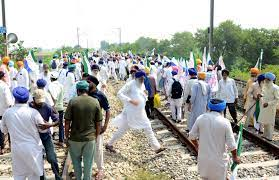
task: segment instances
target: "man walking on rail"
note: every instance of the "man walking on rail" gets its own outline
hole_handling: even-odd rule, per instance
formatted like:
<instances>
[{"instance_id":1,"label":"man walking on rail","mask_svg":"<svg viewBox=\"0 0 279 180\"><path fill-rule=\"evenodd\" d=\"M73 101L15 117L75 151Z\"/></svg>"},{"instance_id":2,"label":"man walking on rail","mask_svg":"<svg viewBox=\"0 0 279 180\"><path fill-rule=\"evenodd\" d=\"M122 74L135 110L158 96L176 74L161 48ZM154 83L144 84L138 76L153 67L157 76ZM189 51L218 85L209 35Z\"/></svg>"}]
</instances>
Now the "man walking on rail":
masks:
<instances>
[{"instance_id":1,"label":"man walking on rail","mask_svg":"<svg viewBox=\"0 0 279 180\"><path fill-rule=\"evenodd\" d=\"M269 73L265 73L265 80L264 85L262 91L261 103L260 110L259 119L259 123L263 125L264 131L263 137L270 141L272 141L274 128L275 124L276 109L279 102L279 87L272 82L276 79L276 77L273 73L267 72Z\"/></svg>"},{"instance_id":2,"label":"man walking on rail","mask_svg":"<svg viewBox=\"0 0 279 180\"><path fill-rule=\"evenodd\" d=\"M43 147L42 142L39 135L39 131L38 127L45 124L43 118L37 110L30 108L27 104L29 97L29 93L27 89L23 87L18 87L13 90L13 95L15 99L15 106L7 110L3 115L1 127L1 131L5 133L9 133L11 138L11 148L12 160L13 178L16 180L24 180L27 178L30 180L39 180L43 173Z\"/></svg>"},{"instance_id":3,"label":"man walking on rail","mask_svg":"<svg viewBox=\"0 0 279 180\"><path fill-rule=\"evenodd\" d=\"M102 125L101 127L100 134L97 138L96 145L96 155L95 153L96 162L98 170L96 177L97 180L102 179L103 177L104 164L103 159L103 135L106 130L107 129L110 117L110 108L109 103L105 94L98 90L97 87L99 83L98 79L97 78L93 76L89 76L88 78L87 76L87 81L90 82L89 89L89 93L88 95L92 97L97 99L99 103L101 108L105 111L105 119L104 123L102 120Z\"/></svg>"},{"instance_id":4,"label":"man walking on rail","mask_svg":"<svg viewBox=\"0 0 279 180\"><path fill-rule=\"evenodd\" d=\"M188 107L188 111L190 111L189 120L188 118L189 124L189 130L190 132L192 128L195 123L197 118L201 115L206 112L207 108L207 104L210 98L211 92L210 86L204 81L206 77L206 73L204 72L199 72L198 75L198 81L192 87L191 94L190 103Z\"/></svg>"},{"instance_id":5,"label":"man walking on rail","mask_svg":"<svg viewBox=\"0 0 279 180\"><path fill-rule=\"evenodd\" d=\"M74 169L75 176L77 180L81 180L83 175L84 180L92 180L92 167L94 159L96 140L100 133L100 126L102 119L102 115L100 106L98 100L97 100L89 96L88 97L89 85L85 80L78 82L76 86L78 97L71 99L66 110L65 115L65 133L66 143L69 136L69 150L73 165ZM83 174L82 171L82 160L84 165L83 170Z\"/></svg>"},{"instance_id":6,"label":"man walking on rail","mask_svg":"<svg viewBox=\"0 0 279 180\"><path fill-rule=\"evenodd\" d=\"M219 81L219 86L217 96L219 99L223 99L226 101L230 114L236 124L237 122L237 116L236 107L238 100L238 92L237 87L234 80L231 78L229 78L229 71L225 69L223 70L222 71L222 77L224 78ZM226 108L224 111L224 115L226 118Z\"/></svg>"},{"instance_id":7,"label":"man walking on rail","mask_svg":"<svg viewBox=\"0 0 279 180\"><path fill-rule=\"evenodd\" d=\"M251 76L249 80L248 80L245 88L243 94L244 101L245 105L244 103L244 108L246 113L249 114L248 109L249 111L249 105L254 102L253 96L249 96L249 92L248 92L251 88L254 82L256 82L257 78L257 77L260 72L258 69L259 68L251 68L250 71ZM247 120L245 124L245 126L247 129L249 125L252 126L253 126L253 116L250 115L249 118L247 115Z\"/></svg>"},{"instance_id":8,"label":"man walking on rail","mask_svg":"<svg viewBox=\"0 0 279 180\"><path fill-rule=\"evenodd\" d=\"M162 148L159 143L155 136L153 130L152 132L151 124L147 116L145 111L146 95L144 92L144 78L146 74L142 71L138 71L135 75L136 79L131 81L126 84L120 89L118 93L118 97L124 102L124 108L121 114L119 115L112 121L113 125L117 126L118 130L113 134L113 136L106 146L106 148L112 152L116 152L113 148L113 144L123 136L130 128L137 129L144 129L145 134L147 137L151 146L155 150L156 154L166 149Z\"/></svg>"},{"instance_id":9,"label":"man walking on rail","mask_svg":"<svg viewBox=\"0 0 279 180\"><path fill-rule=\"evenodd\" d=\"M59 116L57 112L50 105L45 103L46 102L46 98L44 90L40 89L38 89L34 91L33 95L33 99L34 101L29 104L30 106L31 107L35 109L40 113L43 118L45 122L49 122L50 117L54 123L47 123L43 125L46 130L42 131L40 131L40 137L44 147L46 154L46 158L49 163L50 163L52 170L55 175L55 179L58 180L62 179L59 175L59 168L57 158L57 156L55 152L54 147L52 140L51 132L49 128L52 127L57 126L59 123Z\"/></svg>"},{"instance_id":10,"label":"man walking on rail","mask_svg":"<svg viewBox=\"0 0 279 180\"><path fill-rule=\"evenodd\" d=\"M198 170L202 179L207 180L225 180L227 175L227 170L229 157L226 151L226 147L232 154L234 162L239 163L240 161L237 156L236 145L232 129L229 120L223 117L221 113L226 107L226 102L223 100L215 99L211 99L208 104L208 109L211 111L200 116L199 116L190 132L189 137L193 142L198 150Z\"/></svg>"},{"instance_id":11,"label":"man walking on rail","mask_svg":"<svg viewBox=\"0 0 279 180\"><path fill-rule=\"evenodd\" d=\"M5 73L2 71L0 71L0 100L1 98L0 107L0 123L5 111L14 104L14 99L13 101L12 95L10 91L10 89L8 85L5 81ZM5 147L4 140L4 134L3 134L0 129L0 155L4 154L3 153L4 145Z\"/></svg>"}]
</instances>

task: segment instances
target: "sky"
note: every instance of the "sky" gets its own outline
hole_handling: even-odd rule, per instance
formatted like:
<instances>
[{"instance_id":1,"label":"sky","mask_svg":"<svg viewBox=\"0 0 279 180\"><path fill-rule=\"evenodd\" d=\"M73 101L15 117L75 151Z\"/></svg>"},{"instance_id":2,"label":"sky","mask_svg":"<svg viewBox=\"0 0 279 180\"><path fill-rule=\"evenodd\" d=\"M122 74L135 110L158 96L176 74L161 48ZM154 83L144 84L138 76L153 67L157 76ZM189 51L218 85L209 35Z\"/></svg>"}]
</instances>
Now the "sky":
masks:
<instances>
[{"instance_id":1,"label":"sky","mask_svg":"<svg viewBox=\"0 0 279 180\"><path fill-rule=\"evenodd\" d=\"M7 30L17 34L19 39L24 41L25 47L41 47L47 49L60 47L63 45L68 45L72 46L77 45L77 27L79 28L80 40L80 46L85 47L96 48L100 46L100 41L105 40L111 43L119 43L119 28L121 28L121 42L132 42L142 36L160 39L171 38L172 34L178 32L189 31L194 33L198 28L206 28L209 26L210 0L5 0L6 4L6 12ZM279 0L215 0L214 22L214 26L218 26L219 23L229 19L240 25L244 28L262 28L279 28ZM0 22L2 23L2 17Z\"/></svg>"}]
</instances>

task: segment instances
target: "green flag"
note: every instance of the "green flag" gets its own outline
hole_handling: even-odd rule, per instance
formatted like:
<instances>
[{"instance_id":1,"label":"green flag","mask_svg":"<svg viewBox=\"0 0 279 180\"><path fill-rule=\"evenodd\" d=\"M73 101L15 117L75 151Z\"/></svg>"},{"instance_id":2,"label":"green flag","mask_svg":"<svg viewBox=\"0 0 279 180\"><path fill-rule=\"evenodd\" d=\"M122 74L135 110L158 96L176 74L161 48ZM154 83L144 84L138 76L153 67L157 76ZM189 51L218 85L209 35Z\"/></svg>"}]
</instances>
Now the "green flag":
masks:
<instances>
[{"instance_id":1,"label":"green flag","mask_svg":"<svg viewBox=\"0 0 279 180\"><path fill-rule=\"evenodd\" d=\"M243 125L244 124L240 123L239 128L239 130L237 142L237 156L240 156L242 149L243 132ZM236 179L237 175L237 165L234 161L231 167L232 174L231 176L231 180L232 180Z\"/></svg>"},{"instance_id":2,"label":"green flag","mask_svg":"<svg viewBox=\"0 0 279 180\"><path fill-rule=\"evenodd\" d=\"M83 55L82 62L84 69L84 73L86 73L90 75L92 75L90 64L88 59L86 55L86 52L82 53Z\"/></svg>"},{"instance_id":3,"label":"green flag","mask_svg":"<svg viewBox=\"0 0 279 180\"><path fill-rule=\"evenodd\" d=\"M37 62L37 60L34 54L33 50L30 50L31 55L34 61Z\"/></svg>"}]
</instances>

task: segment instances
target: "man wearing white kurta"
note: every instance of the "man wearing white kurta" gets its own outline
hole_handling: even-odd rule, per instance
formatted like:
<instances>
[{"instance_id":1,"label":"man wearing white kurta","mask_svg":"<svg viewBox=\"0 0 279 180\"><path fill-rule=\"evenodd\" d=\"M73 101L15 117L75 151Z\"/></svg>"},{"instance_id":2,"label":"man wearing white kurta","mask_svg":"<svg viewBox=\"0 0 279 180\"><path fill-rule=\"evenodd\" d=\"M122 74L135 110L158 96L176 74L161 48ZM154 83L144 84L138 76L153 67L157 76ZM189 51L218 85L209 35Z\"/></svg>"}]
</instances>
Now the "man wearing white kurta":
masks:
<instances>
[{"instance_id":1,"label":"man wearing white kurta","mask_svg":"<svg viewBox=\"0 0 279 180\"><path fill-rule=\"evenodd\" d=\"M0 105L0 124L3 115L6 110L14 104L10 89L8 85L5 81L5 73L2 71L0 71L0 100L1 98ZM3 134L0 129L0 156L3 152L4 146L5 146L4 141L4 134Z\"/></svg>"},{"instance_id":2,"label":"man wearing white kurta","mask_svg":"<svg viewBox=\"0 0 279 180\"><path fill-rule=\"evenodd\" d=\"M236 151L236 145L232 129L229 120L223 117L221 113L226 107L226 102L222 100L216 99L211 99L208 104L209 112L199 116L190 132L189 137L193 142L198 150L198 170L202 179L211 180L226 180L227 169L229 157L226 150L227 149L232 152L234 162L239 163ZM199 144L197 141L198 138Z\"/></svg>"},{"instance_id":3,"label":"man wearing white kurta","mask_svg":"<svg viewBox=\"0 0 279 180\"><path fill-rule=\"evenodd\" d=\"M151 124L146 114L145 109L146 99L146 95L144 92L144 83L143 85L145 74L143 71L138 71L135 75L135 79L126 84L122 87L118 93L118 97L124 102L124 107L123 112L114 119L113 118L112 124L118 127L117 133L116 131L113 136L109 142L106 146L106 149L111 150L109 151L116 152L113 148L113 144L123 136L130 128L135 129L144 129L144 132L147 137L152 148L158 153L164 150L166 148L161 148L159 143L154 134L151 127Z\"/></svg>"},{"instance_id":4,"label":"man wearing white kurta","mask_svg":"<svg viewBox=\"0 0 279 180\"><path fill-rule=\"evenodd\" d=\"M68 103L70 101L73 87L74 86L76 81L74 73L76 66L73 64L68 66L68 72L66 74L66 80L64 86L64 98L66 103Z\"/></svg>"},{"instance_id":5,"label":"man wearing white kurta","mask_svg":"<svg viewBox=\"0 0 279 180\"><path fill-rule=\"evenodd\" d=\"M11 84L11 88L10 86L11 92L16 86L17 88L17 81L15 80L13 80L16 76L18 72L16 68L14 68L14 63L15 62L11 61L9 63L9 69L10 71L9 72Z\"/></svg>"},{"instance_id":6,"label":"man wearing white kurta","mask_svg":"<svg viewBox=\"0 0 279 180\"><path fill-rule=\"evenodd\" d=\"M15 180L24 180L27 178L30 180L38 180L43 174L43 146L39 135L39 131L38 126L44 124L44 121L38 111L34 109L29 107L26 102L28 101L29 97L29 93L27 89L23 87L18 87L13 90L13 95L16 101L16 105L8 110L4 113L1 126L1 130L6 133L9 133L11 138L12 167L13 171L13 176Z\"/></svg>"},{"instance_id":7,"label":"man wearing white kurta","mask_svg":"<svg viewBox=\"0 0 279 180\"><path fill-rule=\"evenodd\" d=\"M124 57L123 56L119 62L119 76L120 80L124 80L127 75L126 68L127 64Z\"/></svg>"},{"instance_id":8,"label":"man wearing white kurta","mask_svg":"<svg viewBox=\"0 0 279 180\"><path fill-rule=\"evenodd\" d=\"M17 82L18 87L24 87L29 90L30 89L29 82L29 75L27 71L24 67L24 65L23 61L17 61L17 65L19 68L19 70L14 80L18 81Z\"/></svg>"},{"instance_id":9,"label":"man wearing white kurta","mask_svg":"<svg viewBox=\"0 0 279 180\"><path fill-rule=\"evenodd\" d=\"M259 123L263 125L264 129L264 132L263 137L270 141L272 141L274 128L275 123L276 109L279 102L279 87L272 82L276 79L276 76L269 72L265 74L265 80L264 85L262 91L262 97L260 101L260 106Z\"/></svg>"}]
</instances>

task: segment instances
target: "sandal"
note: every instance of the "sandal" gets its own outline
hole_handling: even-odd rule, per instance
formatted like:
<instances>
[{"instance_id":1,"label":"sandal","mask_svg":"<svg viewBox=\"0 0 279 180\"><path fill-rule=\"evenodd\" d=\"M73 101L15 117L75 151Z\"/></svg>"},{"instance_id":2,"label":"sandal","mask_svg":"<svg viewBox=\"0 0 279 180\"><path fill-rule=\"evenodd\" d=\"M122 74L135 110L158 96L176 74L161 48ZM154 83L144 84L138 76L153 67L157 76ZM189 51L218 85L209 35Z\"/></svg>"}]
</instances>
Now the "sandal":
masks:
<instances>
[{"instance_id":1,"label":"sandal","mask_svg":"<svg viewBox=\"0 0 279 180\"><path fill-rule=\"evenodd\" d=\"M102 180L104 175L103 170L99 170L96 175L95 180Z\"/></svg>"},{"instance_id":2,"label":"sandal","mask_svg":"<svg viewBox=\"0 0 279 180\"><path fill-rule=\"evenodd\" d=\"M161 148L155 151L156 155L157 154L167 149L163 147L164 148Z\"/></svg>"},{"instance_id":3,"label":"sandal","mask_svg":"<svg viewBox=\"0 0 279 180\"><path fill-rule=\"evenodd\" d=\"M113 146L107 144L106 147L105 145L106 150L110 151L112 153L116 153L116 152L113 147Z\"/></svg>"}]
</instances>

